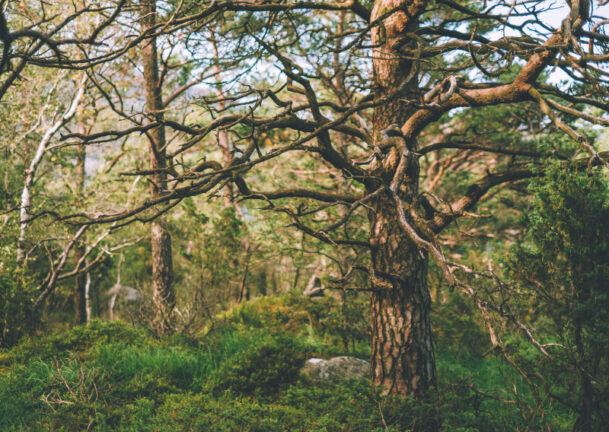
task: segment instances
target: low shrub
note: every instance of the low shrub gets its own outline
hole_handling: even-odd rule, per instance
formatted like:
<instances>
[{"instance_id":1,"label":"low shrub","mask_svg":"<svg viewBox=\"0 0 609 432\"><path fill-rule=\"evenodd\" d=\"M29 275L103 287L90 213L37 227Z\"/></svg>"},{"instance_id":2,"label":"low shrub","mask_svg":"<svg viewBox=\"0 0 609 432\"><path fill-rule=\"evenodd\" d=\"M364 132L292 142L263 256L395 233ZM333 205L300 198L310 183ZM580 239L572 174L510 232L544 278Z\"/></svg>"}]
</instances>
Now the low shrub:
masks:
<instances>
[{"instance_id":1,"label":"low shrub","mask_svg":"<svg viewBox=\"0 0 609 432\"><path fill-rule=\"evenodd\" d=\"M14 260L6 259L2 250L0 250L0 347L9 347L15 345L23 335L27 334L36 324L36 317L30 315L30 311L34 301L36 293L35 286L24 273L24 270L17 265Z\"/></svg>"},{"instance_id":2,"label":"low shrub","mask_svg":"<svg viewBox=\"0 0 609 432\"><path fill-rule=\"evenodd\" d=\"M240 355L226 362L217 370L212 379L214 391L225 390L230 390L237 393L250 394L256 392L262 394L271 394L295 380L310 350L293 338L282 336L264 340L260 343L255 343Z\"/></svg>"}]
</instances>

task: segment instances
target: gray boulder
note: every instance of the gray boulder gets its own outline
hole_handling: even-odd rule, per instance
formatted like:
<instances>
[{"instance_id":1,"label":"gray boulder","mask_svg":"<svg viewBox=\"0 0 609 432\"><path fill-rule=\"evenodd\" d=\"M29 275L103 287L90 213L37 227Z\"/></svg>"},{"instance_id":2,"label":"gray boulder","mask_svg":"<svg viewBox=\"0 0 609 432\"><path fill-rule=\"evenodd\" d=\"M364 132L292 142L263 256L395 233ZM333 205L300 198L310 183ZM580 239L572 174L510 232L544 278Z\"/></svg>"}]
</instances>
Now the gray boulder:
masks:
<instances>
[{"instance_id":1,"label":"gray boulder","mask_svg":"<svg viewBox=\"0 0 609 432\"><path fill-rule=\"evenodd\" d=\"M312 358L307 361L301 370L301 373L313 381L334 381L342 379L367 379L370 375L370 365L367 361L353 357L345 356L331 358L328 360L316 358Z\"/></svg>"}]
</instances>

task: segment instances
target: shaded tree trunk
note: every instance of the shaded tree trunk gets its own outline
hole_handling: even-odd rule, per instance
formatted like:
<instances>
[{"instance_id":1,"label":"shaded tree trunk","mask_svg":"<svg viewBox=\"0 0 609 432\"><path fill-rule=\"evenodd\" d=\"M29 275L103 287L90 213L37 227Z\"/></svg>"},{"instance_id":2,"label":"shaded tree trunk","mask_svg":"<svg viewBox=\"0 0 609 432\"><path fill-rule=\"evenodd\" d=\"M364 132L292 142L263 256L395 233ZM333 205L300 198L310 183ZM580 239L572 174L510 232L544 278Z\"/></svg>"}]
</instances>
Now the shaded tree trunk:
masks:
<instances>
[{"instance_id":1,"label":"shaded tree trunk","mask_svg":"<svg viewBox=\"0 0 609 432\"><path fill-rule=\"evenodd\" d=\"M87 307L87 272L76 274L75 280L73 297L74 317L74 325L84 324L88 322ZM82 202L85 194L85 178L86 146L81 144L76 147L77 152L75 169L76 187L76 192L78 200ZM86 253L86 247L81 241L75 248L75 262L78 263ZM78 132L82 134L86 133L83 117L83 106L81 105L78 115Z\"/></svg>"},{"instance_id":2,"label":"shaded tree trunk","mask_svg":"<svg viewBox=\"0 0 609 432\"><path fill-rule=\"evenodd\" d=\"M151 225L152 282L153 288L153 299L156 311L155 324L161 332L170 331L172 314L175 304L175 294L173 288L173 271L171 237L164 225L162 218L157 218ZM164 122L162 97L160 87L158 57L156 42L157 38L153 37L144 41L141 51L143 66L147 122ZM163 171L167 166L165 128L161 125L147 132L150 144L150 169L158 172L151 177L150 195L152 199L158 198L167 185L167 174ZM142 33L154 27L156 19L156 0L141 0L142 20Z\"/></svg>"},{"instance_id":3,"label":"shaded tree trunk","mask_svg":"<svg viewBox=\"0 0 609 432\"><path fill-rule=\"evenodd\" d=\"M249 285L247 279L249 271L249 267L250 261L249 251L246 251L246 260L245 264L244 271L240 284L239 293L237 303L241 303L245 301L250 301L250 290Z\"/></svg>"},{"instance_id":4,"label":"shaded tree trunk","mask_svg":"<svg viewBox=\"0 0 609 432\"><path fill-rule=\"evenodd\" d=\"M73 297L74 319L74 325L84 324L87 323L87 295L86 291L87 285L87 272L83 272L76 275L75 280ZM75 259L77 263L83 256L85 248L79 245L75 250Z\"/></svg>"},{"instance_id":5,"label":"shaded tree trunk","mask_svg":"<svg viewBox=\"0 0 609 432\"><path fill-rule=\"evenodd\" d=\"M267 294L267 266L263 267L260 273L259 292L260 296L266 296Z\"/></svg>"},{"instance_id":6,"label":"shaded tree trunk","mask_svg":"<svg viewBox=\"0 0 609 432\"><path fill-rule=\"evenodd\" d=\"M389 193L383 193L373 202L369 213L372 268L371 283L373 290L371 299L372 353L372 367L373 381L383 393L421 398L436 381L435 363L430 320L431 301L427 285L428 257L414 243L400 226L396 202ZM373 63L375 84L378 98L399 92L398 96L388 103L384 102L375 108L373 129L375 146L387 149L382 160L370 168L372 174L388 184L393 178L401 153L416 150L416 142L401 142L388 146L388 136L382 131L392 125L401 127L412 113L412 109L400 99L417 100L418 84L416 71L411 70L415 64L396 56L395 47L403 35L415 29L417 19L424 9L425 2L414 0L376 0L370 19L374 20L397 7L402 8L385 19L384 31L377 28L372 31L372 41L375 46ZM417 159L413 157L406 170L403 182L396 192L404 203L409 204L415 200L418 192L419 167ZM379 186L380 182L368 187L371 192Z\"/></svg>"}]
</instances>

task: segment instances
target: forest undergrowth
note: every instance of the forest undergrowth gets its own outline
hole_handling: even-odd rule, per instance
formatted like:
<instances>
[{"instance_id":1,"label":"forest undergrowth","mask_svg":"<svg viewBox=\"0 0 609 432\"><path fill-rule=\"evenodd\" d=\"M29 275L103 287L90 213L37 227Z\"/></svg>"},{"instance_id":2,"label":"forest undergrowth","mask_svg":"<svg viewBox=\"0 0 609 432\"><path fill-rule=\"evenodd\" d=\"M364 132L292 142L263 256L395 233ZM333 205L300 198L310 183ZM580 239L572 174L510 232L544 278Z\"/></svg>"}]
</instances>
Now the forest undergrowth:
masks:
<instances>
[{"instance_id":1,"label":"forest undergrowth","mask_svg":"<svg viewBox=\"0 0 609 432\"><path fill-rule=\"evenodd\" d=\"M11 349L0 351L0 429L4 431L116 431L408 431L416 422L424 426L426 418L439 418L445 431L506 431L529 430L522 411L531 397L515 372L502 358L486 352L490 345L482 328L465 312L472 306L457 300L437 305L434 314L438 355L439 385L425 402L379 395L367 380L318 383L308 381L299 371L306 358L346 355L367 359L369 355L365 301L355 301L346 309L335 298L309 299L294 295L254 299L217 317L201 334L194 336L180 334L159 338L146 329L119 322L93 321L91 325L28 339ZM556 408L547 410L553 430L568 430L575 419ZM535 361L535 352L513 342L519 360ZM522 405L504 402L515 397L507 393L511 387L515 390ZM343 313L349 315L350 323L346 328Z\"/></svg>"}]
</instances>

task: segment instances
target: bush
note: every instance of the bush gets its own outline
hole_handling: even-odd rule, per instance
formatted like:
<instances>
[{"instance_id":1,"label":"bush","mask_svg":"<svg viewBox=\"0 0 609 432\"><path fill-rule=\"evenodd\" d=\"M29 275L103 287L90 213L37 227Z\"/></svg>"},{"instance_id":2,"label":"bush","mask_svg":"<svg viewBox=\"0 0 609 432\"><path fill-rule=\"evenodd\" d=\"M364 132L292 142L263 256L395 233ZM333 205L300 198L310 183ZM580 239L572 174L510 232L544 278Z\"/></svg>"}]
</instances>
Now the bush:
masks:
<instances>
[{"instance_id":1,"label":"bush","mask_svg":"<svg viewBox=\"0 0 609 432\"><path fill-rule=\"evenodd\" d=\"M579 172L576 167L553 166L546 171L545 178L532 181L531 190L536 197L526 217L527 232L524 241L515 246L508 264L512 276L520 282L522 290L530 300L522 305L543 332L544 338L551 343L554 360L550 362L545 361L536 367L546 375L551 396L577 413L578 417L573 427L574 431L602 430L609 422L609 392L606 385L606 378L609 373L609 286L609 189L603 174Z\"/></svg>"},{"instance_id":2,"label":"bush","mask_svg":"<svg viewBox=\"0 0 609 432\"><path fill-rule=\"evenodd\" d=\"M123 342L133 346L140 346L150 343L151 333L142 328L136 329L124 323L116 321L108 322L93 320L89 326L78 326L68 331L58 330L51 334L44 337L37 336L23 340L21 344L11 350L7 358L14 362L25 362L34 359L46 360L65 357L77 353L84 353L94 346L100 344L110 344L114 342Z\"/></svg>"},{"instance_id":3,"label":"bush","mask_svg":"<svg viewBox=\"0 0 609 432\"><path fill-rule=\"evenodd\" d=\"M230 390L237 393L250 394L254 393L271 394L295 380L306 358L307 349L292 338L284 337L277 337L265 341L259 344L254 344L239 356L224 363L212 379L214 390Z\"/></svg>"},{"instance_id":4,"label":"bush","mask_svg":"<svg viewBox=\"0 0 609 432\"><path fill-rule=\"evenodd\" d=\"M0 346L5 347L14 345L25 334L35 325L35 320L30 314L36 292L32 284L25 275L23 269L19 268L16 263L8 259L4 259L0 254Z\"/></svg>"}]
</instances>

